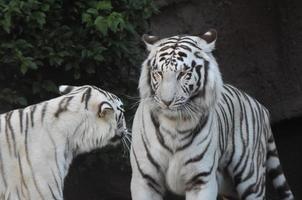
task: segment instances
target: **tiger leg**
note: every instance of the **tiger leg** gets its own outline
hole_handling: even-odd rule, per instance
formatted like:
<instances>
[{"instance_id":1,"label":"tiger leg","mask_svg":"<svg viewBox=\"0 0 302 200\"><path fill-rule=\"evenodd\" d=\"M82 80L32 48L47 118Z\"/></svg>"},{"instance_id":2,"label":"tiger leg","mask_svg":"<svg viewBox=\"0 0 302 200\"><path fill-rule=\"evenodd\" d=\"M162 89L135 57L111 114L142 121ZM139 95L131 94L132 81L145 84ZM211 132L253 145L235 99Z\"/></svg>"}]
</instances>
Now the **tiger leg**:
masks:
<instances>
[{"instance_id":1,"label":"tiger leg","mask_svg":"<svg viewBox=\"0 0 302 200\"><path fill-rule=\"evenodd\" d=\"M152 183L146 181L145 179L137 177L132 177L131 184L131 192L132 200L161 200L163 199L163 195L160 190L157 189L156 186L152 185Z\"/></svg>"},{"instance_id":2,"label":"tiger leg","mask_svg":"<svg viewBox=\"0 0 302 200\"><path fill-rule=\"evenodd\" d=\"M195 187L190 190L186 192L186 200L204 200L202 199L209 200L217 200L218 194L218 186L215 175L214 177L213 175L211 178L206 184Z\"/></svg>"},{"instance_id":3,"label":"tiger leg","mask_svg":"<svg viewBox=\"0 0 302 200\"><path fill-rule=\"evenodd\" d=\"M264 166L262 165L253 165L256 163L254 163L244 169L238 170L236 172L230 173L232 175L234 182L235 187L240 199L243 200L263 200L265 199L266 183L266 171Z\"/></svg>"},{"instance_id":4,"label":"tiger leg","mask_svg":"<svg viewBox=\"0 0 302 200\"><path fill-rule=\"evenodd\" d=\"M132 164L132 169L131 188L131 192L132 200L162 200L164 195L164 188L161 181L160 181L162 177L161 177L159 173L155 173L157 172L149 168L145 168L141 167L147 165L142 164L143 158L141 158L141 162L140 163L133 149L132 150L130 156L130 157Z\"/></svg>"}]
</instances>

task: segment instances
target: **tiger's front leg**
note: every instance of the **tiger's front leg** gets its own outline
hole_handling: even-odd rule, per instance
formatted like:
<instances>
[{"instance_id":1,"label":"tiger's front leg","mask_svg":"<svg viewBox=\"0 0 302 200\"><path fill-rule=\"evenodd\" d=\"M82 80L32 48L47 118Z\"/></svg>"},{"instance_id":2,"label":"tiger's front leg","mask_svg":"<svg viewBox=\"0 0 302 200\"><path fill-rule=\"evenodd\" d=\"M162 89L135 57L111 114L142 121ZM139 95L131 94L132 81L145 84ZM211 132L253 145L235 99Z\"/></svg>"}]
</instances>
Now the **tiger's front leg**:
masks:
<instances>
[{"instance_id":1,"label":"tiger's front leg","mask_svg":"<svg viewBox=\"0 0 302 200\"><path fill-rule=\"evenodd\" d=\"M148 161L144 160L144 157L139 158L136 154L132 148L131 154L130 152L130 157L132 165L131 193L132 199L133 200L162 200L164 195L165 189L164 191L164 186L162 183L163 178L160 173L156 173L156 171L150 169L146 163Z\"/></svg>"},{"instance_id":2,"label":"tiger's front leg","mask_svg":"<svg viewBox=\"0 0 302 200\"><path fill-rule=\"evenodd\" d=\"M153 185L152 183L145 180L145 178L137 177L132 177L131 184L131 190L132 200L162 200L163 198L163 197L162 193L158 190L157 186Z\"/></svg>"},{"instance_id":3,"label":"tiger's front leg","mask_svg":"<svg viewBox=\"0 0 302 200\"><path fill-rule=\"evenodd\" d=\"M186 200L217 200L218 194L218 185L216 179L217 178L213 175L209 181L205 184L197 184L197 185L186 192Z\"/></svg>"}]
</instances>

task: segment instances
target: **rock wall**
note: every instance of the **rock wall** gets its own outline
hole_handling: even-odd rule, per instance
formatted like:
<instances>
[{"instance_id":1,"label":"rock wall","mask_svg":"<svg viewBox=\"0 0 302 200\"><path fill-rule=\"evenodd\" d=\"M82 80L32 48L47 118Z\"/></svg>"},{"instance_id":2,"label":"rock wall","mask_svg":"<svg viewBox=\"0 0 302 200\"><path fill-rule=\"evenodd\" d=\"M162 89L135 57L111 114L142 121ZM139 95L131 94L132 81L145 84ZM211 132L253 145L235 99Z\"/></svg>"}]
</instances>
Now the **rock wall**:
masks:
<instances>
[{"instance_id":1,"label":"rock wall","mask_svg":"<svg viewBox=\"0 0 302 200\"><path fill-rule=\"evenodd\" d=\"M252 1L248 0L157 0L155 1L159 8L159 13L152 18L150 33L155 35L168 36L182 33L193 34L202 33L206 31L210 28L215 28L218 32L218 36L217 45L215 53L225 82L232 84L255 97L271 111L273 121L279 121L284 119L298 116L302 114L302 67L299 66L302 61L302 30L302 7L302 2L298 0L256 0Z\"/></svg>"}]
</instances>

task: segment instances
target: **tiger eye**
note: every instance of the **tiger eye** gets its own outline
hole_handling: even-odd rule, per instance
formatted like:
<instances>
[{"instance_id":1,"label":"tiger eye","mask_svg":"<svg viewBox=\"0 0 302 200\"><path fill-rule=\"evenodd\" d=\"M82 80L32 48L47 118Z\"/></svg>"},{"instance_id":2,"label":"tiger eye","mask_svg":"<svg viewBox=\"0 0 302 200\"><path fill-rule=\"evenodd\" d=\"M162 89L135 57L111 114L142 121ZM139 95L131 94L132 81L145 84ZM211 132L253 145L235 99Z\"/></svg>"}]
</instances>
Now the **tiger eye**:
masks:
<instances>
[{"instance_id":1,"label":"tiger eye","mask_svg":"<svg viewBox=\"0 0 302 200\"><path fill-rule=\"evenodd\" d=\"M185 75L186 75L186 72L183 71L179 73L177 78L178 80Z\"/></svg>"}]
</instances>

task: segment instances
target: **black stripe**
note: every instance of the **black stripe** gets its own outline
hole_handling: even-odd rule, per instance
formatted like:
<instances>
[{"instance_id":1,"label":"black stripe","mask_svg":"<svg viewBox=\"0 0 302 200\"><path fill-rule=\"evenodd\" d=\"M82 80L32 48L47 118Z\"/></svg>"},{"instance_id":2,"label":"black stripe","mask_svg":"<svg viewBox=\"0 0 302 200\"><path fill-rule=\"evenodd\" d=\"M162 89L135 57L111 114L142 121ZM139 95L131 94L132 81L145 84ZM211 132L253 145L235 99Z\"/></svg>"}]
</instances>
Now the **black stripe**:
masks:
<instances>
[{"instance_id":1,"label":"black stripe","mask_svg":"<svg viewBox=\"0 0 302 200\"><path fill-rule=\"evenodd\" d=\"M62 98L60 102L59 103L58 108L55 114L53 115L57 118L58 118L61 112L62 113L64 111L62 107L64 106L62 106L65 100L65 98Z\"/></svg>"},{"instance_id":2,"label":"black stripe","mask_svg":"<svg viewBox=\"0 0 302 200\"><path fill-rule=\"evenodd\" d=\"M189 160L186 161L184 165L187 165L191 163L197 162L202 160L205 154L205 152L206 154L211 143L211 140L210 140L207 145L205 149L198 155L194 157L189 159ZM209 133L208 135L210 135Z\"/></svg>"},{"instance_id":3,"label":"black stripe","mask_svg":"<svg viewBox=\"0 0 302 200\"><path fill-rule=\"evenodd\" d=\"M199 51L195 51L194 54L195 57L200 59L204 59L199 53Z\"/></svg>"},{"instance_id":4,"label":"black stripe","mask_svg":"<svg viewBox=\"0 0 302 200\"><path fill-rule=\"evenodd\" d=\"M161 186L157 183L155 179L148 174L144 173L140 166L135 153L134 148L132 148L132 150L136 163L136 164L138 168L138 170L143 178L147 181L147 185L151 187L154 191L160 195L162 195L158 188L161 188Z\"/></svg>"},{"instance_id":5,"label":"black stripe","mask_svg":"<svg viewBox=\"0 0 302 200\"><path fill-rule=\"evenodd\" d=\"M19 113L19 117L20 131L21 135L23 132L23 109L19 109L18 111Z\"/></svg>"},{"instance_id":6,"label":"black stripe","mask_svg":"<svg viewBox=\"0 0 302 200\"><path fill-rule=\"evenodd\" d=\"M178 55L182 57L187 57L187 54L185 52L180 51L179 50Z\"/></svg>"},{"instance_id":7,"label":"black stripe","mask_svg":"<svg viewBox=\"0 0 302 200\"><path fill-rule=\"evenodd\" d=\"M54 170L51 170L53 178L55 182L57 189L57 190L59 194L59 196L60 196L64 195L62 193L62 188L58 182L58 181L53 171ZM60 178L60 175L59 176Z\"/></svg>"},{"instance_id":8,"label":"black stripe","mask_svg":"<svg viewBox=\"0 0 302 200\"><path fill-rule=\"evenodd\" d=\"M10 119L12 114L12 110L11 112L5 114L5 128L6 142L8 145L9 153L11 157L12 154L12 149L10 140L9 129L8 122Z\"/></svg>"},{"instance_id":9,"label":"black stripe","mask_svg":"<svg viewBox=\"0 0 302 200\"><path fill-rule=\"evenodd\" d=\"M41 198L42 199L44 200L44 198L40 190L36 181L35 174L33 169L32 164L29 157L28 140L28 134L29 118L28 113L26 113L26 119L25 136L25 156L29 166L33 182L35 187Z\"/></svg>"},{"instance_id":10,"label":"black stripe","mask_svg":"<svg viewBox=\"0 0 302 200\"><path fill-rule=\"evenodd\" d=\"M61 94L66 94L70 92L71 92L74 87L72 86L67 86L64 91L61 91Z\"/></svg>"},{"instance_id":11,"label":"black stripe","mask_svg":"<svg viewBox=\"0 0 302 200\"><path fill-rule=\"evenodd\" d=\"M291 194L289 186L287 182L284 182L282 185L277 187L276 189L278 193L280 198L283 199L287 198L287 197L291 196L292 192ZM293 197L292 199L294 199Z\"/></svg>"},{"instance_id":12,"label":"black stripe","mask_svg":"<svg viewBox=\"0 0 302 200\"><path fill-rule=\"evenodd\" d=\"M159 173L160 170L160 166L155 160L151 154L149 149L148 148L144 139L143 135L141 135L141 140L142 138L143 143L147 156L148 159L151 163L156 169Z\"/></svg>"},{"instance_id":13,"label":"black stripe","mask_svg":"<svg viewBox=\"0 0 302 200\"><path fill-rule=\"evenodd\" d=\"M2 151L0 148L0 167L3 183L4 181L4 188L8 187L7 186L7 183L4 171L4 162L2 156Z\"/></svg>"},{"instance_id":14,"label":"black stripe","mask_svg":"<svg viewBox=\"0 0 302 200\"><path fill-rule=\"evenodd\" d=\"M6 123L7 123L9 131L10 131L13 144L13 148L15 157L17 157L17 151L16 147L17 149L16 144L15 133L11 123L11 119L13 112L12 110L11 113L9 116L9 118L8 118Z\"/></svg>"},{"instance_id":15,"label":"black stripe","mask_svg":"<svg viewBox=\"0 0 302 200\"><path fill-rule=\"evenodd\" d=\"M268 173L270 178L272 179L270 180L273 180L279 176L284 174L283 173L281 166L279 164L279 166L275 168L269 169L269 173Z\"/></svg>"},{"instance_id":16,"label":"black stripe","mask_svg":"<svg viewBox=\"0 0 302 200\"><path fill-rule=\"evenodd\" d=\"M196 137L197 136L199 135L206 124L207 124L208 120L208 115L203 117L202 117L197 125L194 129L191 134L192 136L190 140L184 145L177 148L176 151L177 153L177 151L181 151L185 149L191 145Z\"/></svg>"},{"instance_id":17,"label":"black stripe","mask_svg":"<svg viewBox=\"0 0 302 200\"><path fill-rule=\"evenodd\" d=\"M171 46L175 46L173 45L177 44L178 40L177 38L176 41L170 41L164 42L159 45L159 47Z\"/></svg>"},{"instance_id":18,"label":"black stripe","mask_svg":"<svg viewBox=\"0 0 302 200\"><path fill-rule=\"evenodd\" d=\"M255 184L250 185L247 189L246 187L245 191L242 193L241 198L241 199L245 199L250 195L254 193L255 193Z\"/></svg>"},{"instance_id":19,"label":"black stripe","mask_svg":"<svg viewBox=\"0 0 302 200\"><path fill-rule=\"evenodd\" d=\"M178 48L181 48L190 52L192 52L192 50L189 46L181 44L180 45L179 43Z\"/></svg>"},{"instance_id":20,"label":"black stripe","mask_svg":"<svg viewBox=\"0 0 302 200\"><path fill-rule=\"evenodd\" d=\"M188 45L197 49L201 50L201 51L203 50L194 43L189 41L181 41L180 44L183 45L187 44Z\"/></svg>"},{"instance_id":21,"label":"black stripe","mask_svg":"<svg viewBox=\"0 0 302 200\"><path fill-rule=\"evenodd\" d=\"M91 97L91 93L92 89L90 88L88 88L83 94L81 102L85 101L85 108L87 111L88 107L88 103Z\"/></svg>"},{"instance_id":22,"label":"black stripe","mask_svg":"<svg viewBox=\"0 0 302 200\"><path fill-rule=\"evenodd\" d=\"M53 198L53 199L57 200L60 199L56 197L54 193L54 192L49 184L48 185L49 189Z\"/></svg>"},{"instance_id":23,"label":"black stripe","mask_svg":"<svg viewBox=\"0 0 302 200\"><path fill-rule=\"evenodd\" d=\"M210 171L202 172L201 172L195 175L190 179L188 180L190 181L186 182L186 190L189 191L193 189L196 185L202 185L207 183L209 181L207 181L203 179L207 177L212 173L214 166L216 162L216 151L214 154L214 157L212 165L210 169L208 170Z\"/></svg>"},{"instance_id":24,"label":"black stripe","mask_svg":"<svg viewBox=\"0 0 302 200\"><path fill-rule=\"evenodd\" d=\"M54 153L54 157L55 163L58 173L60 173L60 177L63 177L61 173L58 161L58 154L56 145L54 140L52 136L51 137L51 133L47 131L47 133L53 146Z\"/></svg>"},{"instance_id":25,"label":"black stripe","mask_svg":"<svg viewBox=\"0 0 302 200\"><path fill-rule=\"evenodd\" d=\"M233 170L235 172L236 172L240 165L242 160L245 156L247 147L245 146L247 145L244 140L243 136L243 132L242 129L244 117L243 116L244 112L242 102L240 96L240 92L239 94L237 90L234 90L234 93L237 98L240 110L239 109L240 115L240 128L241 132L240 137L242 145L243 146L242 149L241 156L240 154L239 160L235 166ZM244 134L248 135L246 136L249 137L248 132ZM247 120L245 124L249 123L247 122ZM238 146L237 149L239 148Z\"/></svg>"},{"instance_id":26,"label":"black stripe","mask_svg":"<svg viewBox=\"0 0 302 200\"><path fill-rule=\"evenodd\" d=\"M194 43L196 43L196 41L191 38L189 37L191 36L182 36L179 41L180 43L186 40L188 40Z\"/></svg>"},{"instance_id":27,"label":"black stripe","mask_svg":"<svg viewBox=\"0 0 302 200\"><path fill-rule=\"evenodd\" d=\"M154 113L151 113L151 120L154 126L157 138L159 142L165 149L171 153L173 153L172 149L170 147L169 148L165 142L164 138L159 129L160 125L157 119L155 118Z\"/></svg>"},{"instance_id":28,"label":"black stripe","mask_svg":"<svg viewBox=\"0 0 302 200\"><path fill-rule=\"evenodd\" d=\"M160 52L170 49L173 49L174 51L175 47L176 46L166 45L168 46L164 46L157 51ZM153 64L153 66L154 66L154 65Z\"/></svg>"},{"instance_id":29,"label":"black stripe","mask_svg":"<svg viewBox=\"0 0 302 200\"><path fill-rule=\"evenodd\" d=\"M30 107L30 116L31 124L32 128L34 125L34 114L36 110L36 107L38 106L34 105Z\"/></svg>"},{"instance_id":30,"label":"black stripe","mask_svg":"<svg viewBox=\"0 0 302 200\"><path fill-rule=\"evenodd\" d=\"M232 93L233 88L229 85L228 84L224 84L223 87L226 91L227 89L228 94L229 94L233 97L234 97Z\"/></svg>"},{"instance_id":31,"label":"black stripe","mask_svg":"<svg viewBox=\"0 0 302 200\"><path fill-rule=\"evenodd\" d=\"M28 190L27 184L26 184L25 180L22 166L19 153L18 154L18 164L21 177L21 181L24 186L25 186L26 190Z\"/></svg>"},{"instance_id":32,"label":"black stripe","mask_svg":"<svg viewBox=\"0 0 302 200\"><path fill-rule=\"evenodd\" d=\"M278 157L278 153L276 148L272 150L268 150L267 154L267 158L274 157Z\"/></svg>"},{"instance_id":33,"label":"black stripe","mask_svg":"<svg viewBox=\"0 0 302 200\"><path fill-rule=\"evenodd\" d=\"M140 113L142 114L141 118L142 116L142 126L143 130L142 133L144 137L146 144L150 146L150 143L146 134L145 121L145 117L144 112Z\"/></svg>"},{"instance_id":34,"label":"black stripe","mask_svg":"<svg viewBox=\"0 0 302 200\"><path fill-rule=\"evenodd\" d=\"M205 60L204 63L205 67L204 65L204 74L203 85L202 90L200 90L201 80L201 74L200 70L202 66L203 65L198 65L195 67L195 71L196 71L198 76L198 80L196 82L197 86L195 91L194 94L196 95L193 95L189 98L192 100L196 99L194 98L204 97L206 92L206 87L208 76L209 62Z\"/></svg>"},{"instance_id":35,"label":"black stripe","mask_svg":"<svg viewBox=\"0 0 302 200\"><path fill-rule=\"evenodd\" d=\"M247 175L244 179L244 181L243 181L243 177L242 176L245 170L248 169L247 166L247 164L250 159L248 155L249 155L250 151L251 150L248 150L248 154L245 158L245 161L243 166L240 171L235 174L235 170L233 170L234 176L234 183L236 187L241 183L244 182L245 181L251 177L248 177L252 174L247 174Z\"/></svg>"},{"instance_id":36,"label":"black stripe","mask_svg":"<svg viewBox=\"0 0 302 200\"><path fill-rule=\"evenodd\" d=\"M44 102L44 104L42 108L41 115L41 123L43 123L45 116L48 104L48 102Z\"/></svg>"},{"instance_id":37,"label":"black stripe","mask_svg":"<svg viewBox=\"0 0 302 200\"><path fill-rule=\"evenodd\" d=\"M60 114L68 110L67 109L67 108L70 102L73 98L75 96L69 96L71 97L66 97L61 100L59 104L58 108L55 114L53 115L57 118L58 118Z\"/></svg>"},{"instance_id":38,"label":"black stripe","mask_svg":"<svg viewBox=\"0 0 302 200\"><path fill-rule=\"evenodd\" d=\"M235 135L234 137L235 131L235 118L234 114L235 110L235 107L231 99L226 92L225 96L227 100L228 98L228 101L226 101L226 104L229 110L230 116L232 121L231 125L232 124L231 130L230 132L234 135L232 136L234 139ZM235 152L235 141L236 140L232 139L232 149L230 158L226 166L229 166L233 160L233 159ZM231 93L228 94L232 95Z\"/></svg>"}]
</instances>

